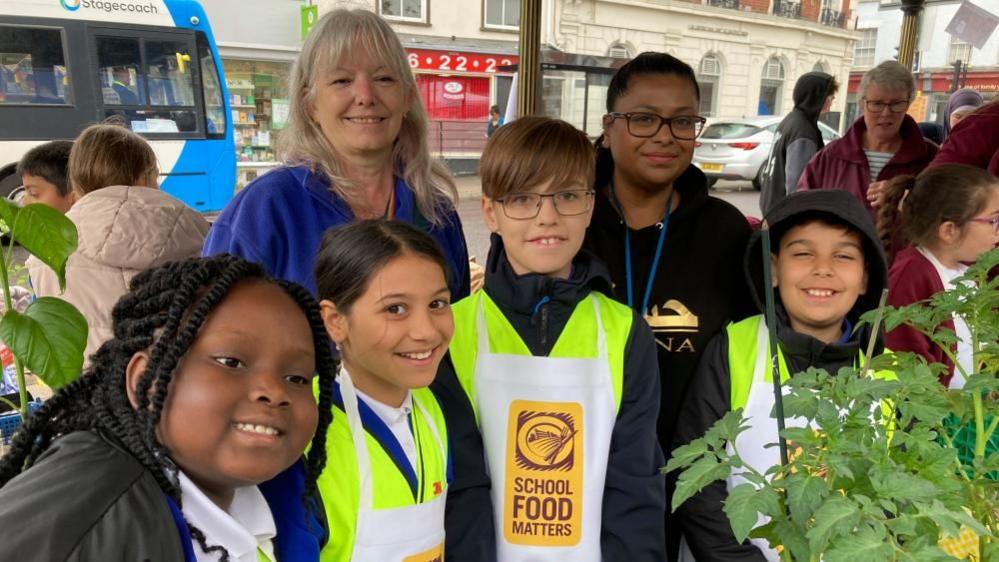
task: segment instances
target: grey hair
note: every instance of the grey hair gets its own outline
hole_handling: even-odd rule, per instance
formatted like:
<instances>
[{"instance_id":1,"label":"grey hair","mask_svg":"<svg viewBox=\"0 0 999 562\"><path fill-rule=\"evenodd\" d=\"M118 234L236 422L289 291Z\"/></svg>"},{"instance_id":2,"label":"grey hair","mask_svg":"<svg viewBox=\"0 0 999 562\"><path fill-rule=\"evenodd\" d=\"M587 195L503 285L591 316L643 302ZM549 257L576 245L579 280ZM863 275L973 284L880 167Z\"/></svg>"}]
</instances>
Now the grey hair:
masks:
<instances>
[{"instance_id":1,"label":"grey hair","mask_svg":"<svg viewBox=\"0 0 999 562\"><path fill-rule=\"evenodd\" d=\"M405 51L396 35L384 20L370 11L338 9L326 14L317 22L305 41L292 69L289 86L290 98L288 122L278 138L278 152L282 160L288 165L307 165L326 176L334 193L350 203L360 202L360 195L353 189L356 184L345 176L335 151L310 113L316 94L316 86L325 72L331 69L357 49L382 58L382 62L398 77L407 99L411 100L410 108L403 118L400 131L393 145L392 158L395 170L412 190L420 212L431 223L440 225L443 219L442 211L457 204L457 191L454 181L445 167L431 157L428 142L429 121L421 100Z\"/></svg>"},{"instance_id":2,"label":"grey hair","mask_svg":"<svg viewBox=\"0 0 999 562\"><path fill-rule=\"evenodd\" d=\"M860 98L865 98L868 87L873 84L888 89L904 89L907 93L907 99L911 101L914 97L916 85L911 71L896 61L889 60L879 64L864 74L861 80L858 90Z\"/></svg>"}]
</instances>

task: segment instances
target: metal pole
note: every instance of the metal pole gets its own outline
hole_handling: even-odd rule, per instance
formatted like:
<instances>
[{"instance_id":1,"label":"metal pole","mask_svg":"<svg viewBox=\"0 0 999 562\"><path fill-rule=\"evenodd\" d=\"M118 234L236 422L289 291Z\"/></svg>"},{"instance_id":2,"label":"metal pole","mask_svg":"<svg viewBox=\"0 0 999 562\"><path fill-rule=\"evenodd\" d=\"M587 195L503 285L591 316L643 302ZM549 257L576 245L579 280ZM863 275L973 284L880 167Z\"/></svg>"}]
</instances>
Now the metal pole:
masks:
<instances>
[{"instance_id":1,"label":"metal pole","mask_svg":"<svg viewBox=\"0 0 999 562\"><path fill-rule=\"evenodd\" d=\"M926 0L902 0L903 19L900 42L898 52L898 62L907 68L912 67L918 35L918 31L919 17L924 7Z\"/></svg>"},{"instance_id":2,"label":"metal pole","mask_svg":"<svg viewBox=\"0 0 999 562\"><path fill-rule=\"evenodd\" d=\"M541 86L540 60L540 40L542 0L520 0L519 61L519 79L518 116L539 115Z\"/></svg>"}]
</instances>

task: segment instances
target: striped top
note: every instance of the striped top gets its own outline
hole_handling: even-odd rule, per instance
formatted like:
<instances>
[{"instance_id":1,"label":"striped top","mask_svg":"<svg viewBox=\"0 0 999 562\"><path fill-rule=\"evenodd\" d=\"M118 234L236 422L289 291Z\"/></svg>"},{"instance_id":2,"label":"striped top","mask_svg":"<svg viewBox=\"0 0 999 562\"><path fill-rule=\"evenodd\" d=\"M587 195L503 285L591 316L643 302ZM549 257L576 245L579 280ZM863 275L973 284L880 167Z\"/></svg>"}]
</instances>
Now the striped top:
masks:
<instances>
[{"instance_id":1,"label":"striped top","mask_svg":"<svg viewBox=\"0 0 999 562\"><path fill-rule=\"evenodd\" d=\"M881 171L894 155L894 153L887 152L865 151L869 164L870 182L876 182Z\"/></svg>"}]
</instances>

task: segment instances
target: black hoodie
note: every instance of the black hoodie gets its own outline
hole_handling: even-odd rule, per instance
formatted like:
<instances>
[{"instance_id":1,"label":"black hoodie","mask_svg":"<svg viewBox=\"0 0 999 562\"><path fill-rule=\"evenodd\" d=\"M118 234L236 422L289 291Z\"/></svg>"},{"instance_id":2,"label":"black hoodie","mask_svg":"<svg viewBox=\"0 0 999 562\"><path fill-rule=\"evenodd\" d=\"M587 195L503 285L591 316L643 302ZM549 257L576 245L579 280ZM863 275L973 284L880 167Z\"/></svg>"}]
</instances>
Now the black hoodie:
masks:
<instances>
[{"instance_id":1,"label":"black hoodie","mask_svg":"<svg viewBox=\"0 0 999 562\"><path fill-rule=\"evenodd\" d=\"M659 561L665 559L665 539L661 522L665 507L665 479L658 471L665 461L656 437L656 421L659 411L659 376L653 334L641 318L635 315L626 347L621 404L612 434L603 500L601 541L602 555L605 560ZM610 295L612 286L604 264L582 250L574 259L569 280L534 274L517 275L510 266L500 237L493 233L486 267L484 288L534 356L548 356L577 304L595 291ZM494 549L489 557L482 546L473 544L483 534L482 519L469 518L469 514L491 507L489 479L485 472L483 445L470 404L459 383L449 354L442 363L433 388L442 402L451 437L455 479L449 488L445 524L448 540L445 550L447 560L479 561L496 559L494 537L482 538Z\"/></svg>"},{"instance_id":2,"label":"black hoodie","mask_svg":"<svg viewBox=\"0 0 999 562\"><path fill-rule=\"evenodd\" d=\"M794 108L781 122L777 128L769 156L761 170L762 186L760 198L760 207L764 214L788 194L795 191L798 181L810 158L825 146L817 123L821 110L826 100L833 76L822 72L810 72L801 76L797 81L793 92Z\"/></svg>"},{"instance_id":3,"label":"black hoodie","mask_svg":"<svg viewBox=\"0 0 999 562\"><path fill-rule=\"evenodd\" d=\"M766 217L771 229L773 247L779 246L781 236L792 227L809 221L814 217L824 217L850 225L861 234L868 280L867 292L860 296L845 318L854 327L863 313L876 308L882 291L887 285L887 261L869 213L851 194L837 190L818 190L794 193L782 200ZM764 555L750 543L739 544L735 541L728 519L721 508L727 495L725 482L720 480L709 486L680 506L673 520L679 525L691 550L699 562L764 561ZM722 331L709 345L698 367L698 371L682 409L676 432L677 444L685 444L703 435L713 424L730 410L731 387L727 332ZM865 323L843 343L829 344L792 330L780 301L778 292L774 291L777 313L777 338L790 372L797 373L814 366L835 374L841 367L852 366L870 338L870 328ZM744 265L759 311L763 311L762 237L758 231L751 240L745 255ZM876 353L883 351L882 334L878 334Z\"/></svg>"}]
</instances>

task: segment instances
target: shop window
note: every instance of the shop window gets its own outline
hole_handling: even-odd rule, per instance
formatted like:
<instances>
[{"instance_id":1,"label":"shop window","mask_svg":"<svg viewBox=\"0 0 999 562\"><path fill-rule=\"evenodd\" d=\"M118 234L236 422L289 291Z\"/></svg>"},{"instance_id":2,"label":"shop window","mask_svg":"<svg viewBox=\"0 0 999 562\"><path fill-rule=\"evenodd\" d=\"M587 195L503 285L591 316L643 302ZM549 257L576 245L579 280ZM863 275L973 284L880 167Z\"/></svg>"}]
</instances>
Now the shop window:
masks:
<instances>
[{"instance_id":1,"label":"shop window","mask_svg":"<svg viewBox=\"0 0 999 562\"><path fill-rule=\"evenodd\" d=\"M488 116L490 101L490 77L454 76L445 76L426 74L417 74L417 83L422 101L423 101L430 119L442 121L480 121L484 124Z\"/></svg>"},{"instance_id":2,"label":"shop window","mask_svg":"<svg viewBox=\"0 0 999 562\"><path fill-rule=\"evenodd\" d=\"M233 124L238 163L237 167L276 165L277 157L276 152L277 138L287 121L289 105L287 86L290 67L287 63L235 60L223 60ZM242 169L238 182L243 183L245 174Z\"/></svg>"},{"instance_id":3,"label":"shop window","mask_svg":"<svg viewBox=\"0 0 999 562\"><path fill-rule=\"evenodd\" d=\"M426 13L426 2L423 0L381 0L379 4L380 10L380 14L387 19L396 19L408 21L426 22L427 18Z\"/></svg>"},{"instance_id":4,"label":"shop window","mask_svg":"<svg viewBox=\"0 0 999 562\"><path fill-rule=\"evenodd\" d=\"M520 5L520 0L483 0L485 4L485 26L490 27L510 29L519 29Z\"/></svg>"},{"instance_id":5,"label":"shop window","mask_svg":"<svg viewBox=\"0 0 999 562\"><path fill-rule=\"evenodd\" d=\"M856 46L854 56L854 66L863 67L874 65L876 43L877 37L877 28L860 29L861 37Z\"/></svg>"},{"instance_id":6,"label":"shop window","mask_svg":"<svg viewBox=\"0 0 999 562\"><path fill-rule=\"evenodd\" d=\"M699 114L708 117L713 116L717 114L717 99L722 68L721 62L718 56L711 54L707 54L701 60L698 69L697 78L700 91L700 101Z\"/></svg>"},{"instance_id":7,"label":"shop window","mask_svg":"<svg viewBox=\"0 0 999 562\"><path fill-rule=\"evenodd\" d=\"M608 50L607 56L614 58L621 58L628 59L632 58L631 52L627 45L619 44L619 43L611 46Z\"/></svg>"},{"instance_id":8,"label":"shop window","mask_svg":"<svg viewBox=\"0 0 999 562\"><path fill-rule=\"evenodd\" d=\"M781 113L781 108L783 84L785 76L785 71L782 62L776 57L771 57L765 65L763 70L758 105L758 115L774 115Z\"/></svg>"},{"instance_id":9,"label":"shop window","mask_svg":"<svg viewBox=\"0 0 999 562\"><path fill-rule=\"evenodd\" d=\"M0 105L27 104L72 104L73 100L61 31L56 29L24 28L0 24Z\"/></svg>"}]
</instances>

